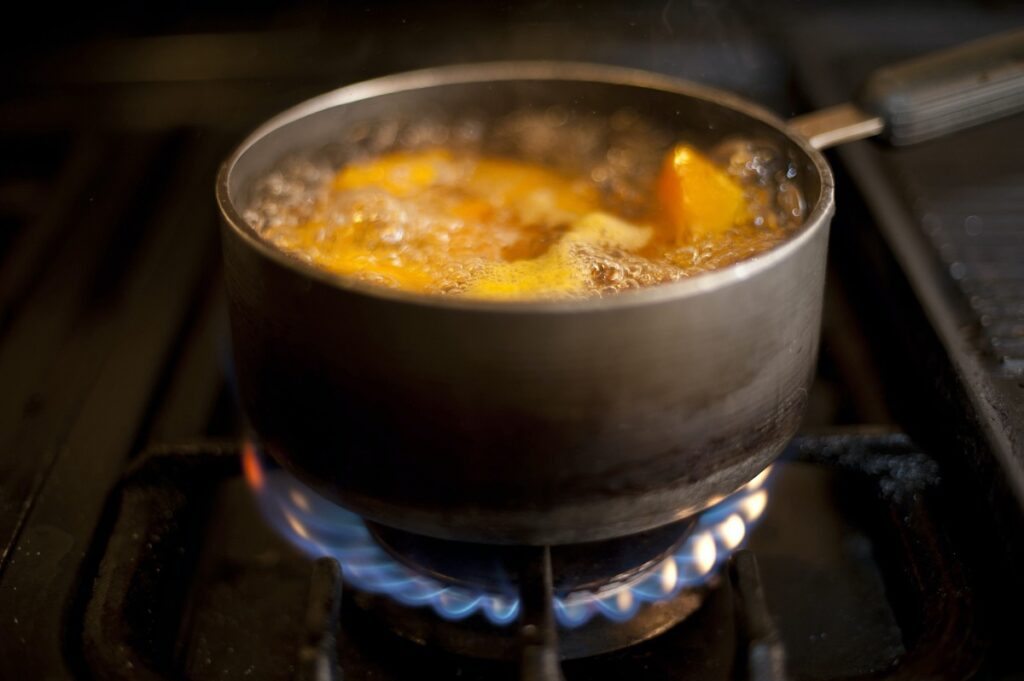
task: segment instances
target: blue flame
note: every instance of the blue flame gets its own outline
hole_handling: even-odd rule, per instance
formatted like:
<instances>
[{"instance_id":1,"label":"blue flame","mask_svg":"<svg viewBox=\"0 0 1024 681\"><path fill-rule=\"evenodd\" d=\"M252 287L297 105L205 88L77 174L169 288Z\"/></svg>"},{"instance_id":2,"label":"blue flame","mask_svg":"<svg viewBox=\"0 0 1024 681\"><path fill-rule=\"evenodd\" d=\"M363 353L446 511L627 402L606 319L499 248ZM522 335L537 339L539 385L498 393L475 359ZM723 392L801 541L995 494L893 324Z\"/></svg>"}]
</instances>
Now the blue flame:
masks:
<instances>
[{"instance_id":1,"label":"blue flame","mask_svg":"<svg viewBox=\"0 0 1024 681\"><path fill-rule=\"evenodd\" d=\"M327 500L277 467L268 467L256 447L248 443L243 451L243 468L266 519L291 542L310 557L332 556L340 563L346 583L361 591L386 595L407 606L429 606L442 618L457 621L478 613L495 625L506 625L517 619L520 601L516 595L488 593L454 585L418 573L394 559L376 543L360 517ZM562 627L578 627L599 615L618 622L628 621L645 604L671 599L684 589L700 587L712 578L731 553L742 545L768 504L765 483L771 469L767 469L734 494L719 500L700 515L693 530L678 550L656 566L626 582L594 591L582 590L555 597L554 612Z\"/></svg>"}]
</instances>

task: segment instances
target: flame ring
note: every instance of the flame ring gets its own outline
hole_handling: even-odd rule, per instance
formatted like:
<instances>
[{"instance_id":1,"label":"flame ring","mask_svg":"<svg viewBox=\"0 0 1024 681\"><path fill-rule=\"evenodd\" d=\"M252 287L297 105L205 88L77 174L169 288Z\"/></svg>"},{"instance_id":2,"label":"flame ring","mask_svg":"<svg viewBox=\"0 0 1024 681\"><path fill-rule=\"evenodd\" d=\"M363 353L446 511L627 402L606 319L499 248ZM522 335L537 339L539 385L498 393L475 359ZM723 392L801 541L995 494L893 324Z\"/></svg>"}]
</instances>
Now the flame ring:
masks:
<instances>
[{"instance_id":1,"label":"flame ring","mask_svg":"<svg viewBox=\"0 0 1024 681\"><path fill-rule=\"evenodd\" d=\"M519 610L519 597L476 591L465 587L445 584L437 579L419 574L394 559L375 542L359 516L330 502L279 469L268 469L255 446L250 443L243 448L243 472L254 491L265 518L310 557L332 556L340 562L345 581L358 590L388 596L410 607L429 606L444 619L457 620L479 613L495 625L506 625L516 620ZM599 591L578 591L555 597L554 610L558 623L564 627L579 627L599 615L614 621L627 621L643 604L671 599L683 589L697 587L711 579L732 552L742 545L766 507L768 468L746 485L703 512L690 535L673 555L629 582Z\"/></svg>"}]
</instances>

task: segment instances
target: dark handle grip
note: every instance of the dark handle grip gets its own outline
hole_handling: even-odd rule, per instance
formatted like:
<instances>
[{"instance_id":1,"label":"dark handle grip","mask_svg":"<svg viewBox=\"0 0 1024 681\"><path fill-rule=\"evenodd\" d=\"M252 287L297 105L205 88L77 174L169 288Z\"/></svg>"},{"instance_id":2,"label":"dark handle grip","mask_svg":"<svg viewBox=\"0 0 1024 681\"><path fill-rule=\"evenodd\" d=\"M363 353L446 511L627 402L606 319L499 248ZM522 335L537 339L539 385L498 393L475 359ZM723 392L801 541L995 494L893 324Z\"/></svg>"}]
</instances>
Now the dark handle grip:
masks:
<instances>
[{"instance_id":1,"label":"dark handle grip","mask_svg":"<svg viewBox=\"0 0 1024 681\"><path fill-rule=\"evenodd\" d=\"M895 145L913 144L1015 113L1024 111L1024 30L1015 30L892 66L882 68L873 73L864 84L856 101L862 109L881 118L886 123L882 136Z\"/></svg>"}]
</instances>

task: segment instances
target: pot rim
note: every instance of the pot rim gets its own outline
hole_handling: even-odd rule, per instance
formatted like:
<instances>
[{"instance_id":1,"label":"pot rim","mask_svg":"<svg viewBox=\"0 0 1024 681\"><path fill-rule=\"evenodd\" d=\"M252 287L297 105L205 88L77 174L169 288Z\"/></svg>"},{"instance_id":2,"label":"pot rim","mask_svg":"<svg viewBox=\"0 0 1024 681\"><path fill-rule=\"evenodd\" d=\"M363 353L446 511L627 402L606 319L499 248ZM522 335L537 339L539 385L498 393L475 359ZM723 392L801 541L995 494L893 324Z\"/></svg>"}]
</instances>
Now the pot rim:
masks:
<instances>
[{"instance_id":1,"label":"pot rim","mask_svg":"<svg viewBox=\"0 0 1024 681\"><path fill-rule=\"evenodd\" d=\"M816 233L827 226L834 211L834 177L823 154L789 129L784 121L763 107L731 93L692 82L639 69L590 63L551 61L504 61L441 66L395 74L347 85L299 103L266 121L246 137L221 166L216 179L216 202L226 225L250 247L278 264L334 288L392 302L414 304L418 306L498 313L553 313L610 310L681 299L724 288L750 278L782 262L813 239ZM681 95L734 109L771 127L790 139L811 160L820 179L820 194L802 227L786 241L753 257L710 271L673 282L597 297L553 299L493 300L410 292L376 285L324 270L278 248L259 235L237 209L230 191L232 172L244 154L272 132L312 114L349 103L398 92L418 90L443 85L520 80L573 81L647 88Z\"/></svg>"}]
</instances>

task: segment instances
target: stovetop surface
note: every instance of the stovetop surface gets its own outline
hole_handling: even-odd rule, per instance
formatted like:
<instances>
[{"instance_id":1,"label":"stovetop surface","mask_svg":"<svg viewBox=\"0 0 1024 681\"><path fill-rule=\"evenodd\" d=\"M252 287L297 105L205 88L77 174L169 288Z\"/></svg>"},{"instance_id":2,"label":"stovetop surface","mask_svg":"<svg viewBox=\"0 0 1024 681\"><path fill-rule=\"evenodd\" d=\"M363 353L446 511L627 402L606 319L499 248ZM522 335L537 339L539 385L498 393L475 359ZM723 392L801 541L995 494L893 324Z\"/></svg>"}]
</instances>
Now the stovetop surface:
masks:
<instances>
[{"instance_id":1,"label":"stovetop surface","mask_svg":"<svg viewBox=\"0 0 1024 681\"><path fill-rule=\"evenodd\" d=\"M501 58L567 58L648 68L733 89L787 115L841 100L871 67L1024 23L1020 8L992 3L790 3L765 10L755 4L676 3L631 9L603 3L589 12L540 4L438 13L406 5L247 7L244 21L233 21L237 8L163 10L149 19L126 7L116 19L93 9L68 16L86 29L33 32L31 22L8 21L1 69L9 86L0 102L0 488L0 678L146 678L283 678L300 674L312 565L261 527L238 479L233 455L211 453L210 438L236 443L242 428L225 376L228 355L212 181L218 163L249 128L283 107L337 85L380 74L441 63ZM839 440L895 459L923 457L938 471L915 500L935 559L920 569L902 558L900 533L914 524L879 495L878 481L824 457L825 441L806 440L782 471L768 516L751 540L794 678L970 678L1015 678L1024 673L1017 649L1024 558L1021 345L1024 239L1019 213L1021 116L911 149L890 150L868 141L828 154L839 175L821 356L804 431L910 433ZM739 675L727 579L694 618L642 647L565 667L571 677L731 678ZM451 658L382 634L343 596L338 656L350 678L404 678L431 665L466 678L496 678L506 670ZM135 483L155 463L186 458L204 483L186 487L187 517L160 517L162 500L132 521L178 534L183 559L154 552L116 563L137 539L116 532ZM49 25L39 8L23 7L30 19Z\"/></svg>"},{"instance_id":2,"label":"stovetop surface","mask_svg":"<svg viewBox=\"0 0 1024 681\"><path fill-rule=\"evenodd\" d=\"M981 591L954 554L944 486L937 463L900 435L855 434L800 438L772 474L768 512L745 546L757 556L767 606L777 624L790 675L801 679L966 677L982 666L993 643ZM94 589L84 604L81 652L90 671L104 678L183 677L193 679L242 679L309 678L299 650L334 629L322 612L318 567L266 526L240 473L238 452L231 446L199 445L154 448L141 459L114 496L113 522L96 556ZM723 577L696 614L657 638L622 651L563 663L567 679L624 678L636 673L652 679L747 679L743 651L747 643L737 624L733 588ZM474 660L402 640L340 587L340 621L328 660L347 678L407 679L428 668L440 678L488 679L518 678L515 663ZM494 632L496 627L477 615L463 624ZM976 532L994 542L990 526L980 525Z\"/></svg>"}]
</instances>

